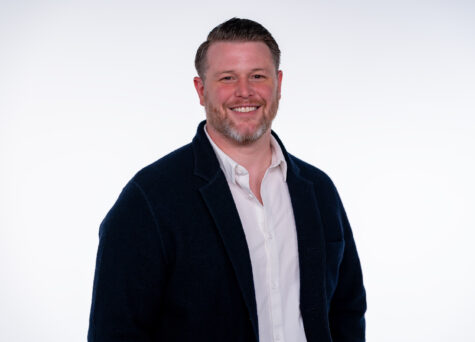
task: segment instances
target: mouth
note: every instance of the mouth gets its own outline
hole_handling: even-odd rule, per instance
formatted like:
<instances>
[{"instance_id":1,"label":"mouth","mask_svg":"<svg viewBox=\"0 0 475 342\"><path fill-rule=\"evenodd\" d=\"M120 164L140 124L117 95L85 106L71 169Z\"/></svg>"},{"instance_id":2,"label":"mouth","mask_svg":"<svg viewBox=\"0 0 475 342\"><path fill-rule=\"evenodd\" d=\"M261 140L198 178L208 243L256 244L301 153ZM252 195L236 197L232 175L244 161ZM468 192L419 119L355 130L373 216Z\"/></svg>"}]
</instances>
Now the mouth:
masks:
<instances>
[{"instance_id":1,"label":"mouth","mask_svg":"<svg viewBox=\"0 0 475 342\"><path fill-rule=\"evenodd\" d=\"M235 112L244 113L248 113L254 111L255 111L261 106L255 105L256 106L251 105L247 105L245 106L241 106L231 107L230 109Z\"/></svg>"}]
</instances>

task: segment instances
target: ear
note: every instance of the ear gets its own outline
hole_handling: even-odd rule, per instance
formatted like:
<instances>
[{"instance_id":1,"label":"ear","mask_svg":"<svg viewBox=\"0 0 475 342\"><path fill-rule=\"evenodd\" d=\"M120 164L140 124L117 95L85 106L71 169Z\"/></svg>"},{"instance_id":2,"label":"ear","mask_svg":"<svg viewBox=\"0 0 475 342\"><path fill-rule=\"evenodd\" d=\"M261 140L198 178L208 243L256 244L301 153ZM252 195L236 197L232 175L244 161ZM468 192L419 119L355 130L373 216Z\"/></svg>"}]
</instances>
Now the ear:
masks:
<instances>
[{"instance_id":1,"label":"ear","mask_svg":"<svg viewBox=\"0 0 475 342\"><path fill-rule=\"evenodd\" d=\"M204 81L199 77L194 77L193 82L194 80L194 85L200 100L200 103L203 107L204 105Z\"/></svg>"},{"instance_id":2,"label":"ear","mask_svg":"<svg viewBox=\"0 0 475 342\"><path fill-rule=\"evenodd\" d=\"M281 95L281 86L283 74L282 70L279 70L277 75L278 87L277 92L278 90L278 98L280 101Z\"/></svg>"}]
</instances>

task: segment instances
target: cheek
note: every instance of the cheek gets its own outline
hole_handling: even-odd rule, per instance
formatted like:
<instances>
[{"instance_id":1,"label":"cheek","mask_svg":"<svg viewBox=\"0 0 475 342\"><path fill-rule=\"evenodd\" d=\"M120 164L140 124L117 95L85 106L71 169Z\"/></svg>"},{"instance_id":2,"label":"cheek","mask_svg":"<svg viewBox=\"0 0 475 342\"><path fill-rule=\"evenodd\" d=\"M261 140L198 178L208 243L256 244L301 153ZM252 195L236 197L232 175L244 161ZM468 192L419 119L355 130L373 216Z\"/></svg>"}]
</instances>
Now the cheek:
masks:
<instances>
[{"instance_id":1,"label":"cheek","mask_svg":"<svg viewBox=\"0 0 475 342\"><path fill-rule=\"evenodd\" d=\"M207 100L215 105L223 105L232 97L233 91L227 87L221 87L213 89L205 94Z\"/></svg>"},{"instance_id":2,"label":"cheek","mask_svg":"<svg viewBox=\"0 0 475 342\"><path fill-rule=\"evenodd\" d=\"M261 97L267 101L265 102L270 102L275 100L278 99L278 89L275 87L271 85L267 85L265 86L263 85L259 87L259 91L258 92Z\"/></svg>"}]
</instances>

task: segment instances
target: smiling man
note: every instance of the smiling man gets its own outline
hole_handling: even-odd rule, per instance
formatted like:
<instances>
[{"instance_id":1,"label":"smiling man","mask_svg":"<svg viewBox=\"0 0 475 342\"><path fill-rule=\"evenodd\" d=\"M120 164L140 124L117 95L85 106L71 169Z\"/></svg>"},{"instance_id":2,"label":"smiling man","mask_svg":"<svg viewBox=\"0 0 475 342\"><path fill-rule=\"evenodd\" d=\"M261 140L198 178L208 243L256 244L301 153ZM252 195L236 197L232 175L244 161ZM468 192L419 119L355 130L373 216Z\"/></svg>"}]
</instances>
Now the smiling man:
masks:
<instances>
[{"instance_id":1,"label":"smiling man","mask_svg":"<svg viewBox=\"0 0 475 342\"><path fill-rule=\"evenodd\" d=\"M282 71L277 71L269 48L263 42L243 41L218 41L211 45L207 52L207 58L214 62L207 65L206 71L200 70L200 77L195 77L194 82L200 99L200 103L205 106L210 133L214 140L220 135L232 140L239 145L252 143L259 140L264 133L270 136L270 129L272 121L277 113L282 77ZM203 68L198 64L198 68ZM206 78L206 88L204 82Z\"/></svg>"},{"instance_id":2,"label":"smiling man","mask_svg":"<svg viewBox=\"0 0 475 342\"><path fill-rule=\"evenodd\" d=\"M201 105L205 106L206 120L201 123L192 142L140 171L127 185L101 225L88 341L279 341L295 342L306 341L337 342L364 341L366 301L359 260L351 230L342 203L332 182L323 172L289 154L270 127L276 115L281 94L282 73L279 69L280 49L271 34L259 24L250 20L233 18L212 30L196 53L195 64L199 76L193 80Z\"/></svg>"}]
</instances>

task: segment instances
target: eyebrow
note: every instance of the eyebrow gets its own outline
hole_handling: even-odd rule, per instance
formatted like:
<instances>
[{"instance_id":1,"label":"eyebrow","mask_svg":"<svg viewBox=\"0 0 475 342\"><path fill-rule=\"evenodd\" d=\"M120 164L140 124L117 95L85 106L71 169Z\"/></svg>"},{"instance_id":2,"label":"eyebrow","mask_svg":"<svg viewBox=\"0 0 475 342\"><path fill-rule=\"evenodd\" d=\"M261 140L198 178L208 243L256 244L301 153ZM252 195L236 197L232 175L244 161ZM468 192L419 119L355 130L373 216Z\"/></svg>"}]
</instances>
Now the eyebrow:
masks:
<instances>
[{"instance_id":1,"label":"eyebrow","mask_svg":"<svg viewBox=\"0 0 475 342\"><path fill-rule=\"evenodd\" d=\"M214 76L216 76L227 73L235 73L235 71L233 70L226 70L224 71L220 71L215 73ZM269 70L266 69L264 68L255 68L251 70L251 74L253 72L264 71L264 72Z\"/></svg>"}]
</instances>

